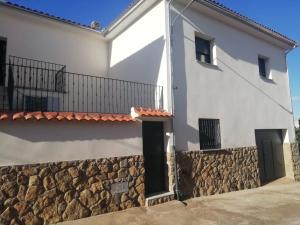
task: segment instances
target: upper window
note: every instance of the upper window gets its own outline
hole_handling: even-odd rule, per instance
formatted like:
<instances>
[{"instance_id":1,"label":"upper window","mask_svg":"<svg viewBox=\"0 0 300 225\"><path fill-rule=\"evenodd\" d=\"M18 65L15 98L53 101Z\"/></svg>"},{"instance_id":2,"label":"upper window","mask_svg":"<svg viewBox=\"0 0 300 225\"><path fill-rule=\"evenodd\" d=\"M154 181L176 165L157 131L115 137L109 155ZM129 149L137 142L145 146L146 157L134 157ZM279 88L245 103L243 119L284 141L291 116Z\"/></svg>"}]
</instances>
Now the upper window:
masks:
<instances>
[{"instance_id":1,"label":"upper window","mask_svg":"<svg viewBox=\"0 0 300 225\"><path fill-rule=\"evenodd\" d=\"M260 76L264 77L265 78L269 78L267 79L271 78L269 76L269 67L268 62L269 64L269 59L265 57L259 56L258 59L259 72Z\"/></svg>"},{"instance_id":2,"label":"upper window","mask_svg":"<svg viewBox=\"0 0 300 225\"><path fill-rule=\"evenodd\" d=\"M204 63L209 63L210 65L212 60L211 57L211 41L201 38L196 36L195 39L196 57L197 60Z\"/></svg>"},{"instance_id":3,"label":"upper window","mask_svg":"<svg viewBox=\"0 0 300 225\"><path fill-rule=\"evenodd\" d=\"M199 119L199 131L200 145L200 149L217 149L221 148L221 143L220 128L220 124L219 119Z\"/></svg>"}]
</instances>

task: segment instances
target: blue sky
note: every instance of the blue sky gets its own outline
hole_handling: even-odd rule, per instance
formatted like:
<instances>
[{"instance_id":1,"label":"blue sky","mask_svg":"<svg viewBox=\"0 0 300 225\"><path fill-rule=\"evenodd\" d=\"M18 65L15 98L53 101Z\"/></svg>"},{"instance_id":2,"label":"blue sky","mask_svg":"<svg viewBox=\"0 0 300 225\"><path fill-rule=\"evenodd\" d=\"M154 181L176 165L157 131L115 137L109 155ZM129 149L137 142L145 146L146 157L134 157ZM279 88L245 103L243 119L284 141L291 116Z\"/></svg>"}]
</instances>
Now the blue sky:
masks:
<instances>
[{"instance_id":1,"label":"blue sky","mask_svg":"<svg viewBox=\"0 0 300 225\"><path fill-rule=\"evenodd\" d=\"M239 12L244 15L249 17L277 31L282 33L295 40L300 41L300 15L299 11L300 7L300 1L296 0L287 0L283 1L277 0L241 0L218 0L223 4ZM131 0L65 0L12 0L10 1L16 3L43 11L88 25L93 19L101 22L102 26L106 26L122 12L129 4ZM300 48L290 53L288 57L289 70L295 117L300 118Z\"/></svg>"}]
</instances>

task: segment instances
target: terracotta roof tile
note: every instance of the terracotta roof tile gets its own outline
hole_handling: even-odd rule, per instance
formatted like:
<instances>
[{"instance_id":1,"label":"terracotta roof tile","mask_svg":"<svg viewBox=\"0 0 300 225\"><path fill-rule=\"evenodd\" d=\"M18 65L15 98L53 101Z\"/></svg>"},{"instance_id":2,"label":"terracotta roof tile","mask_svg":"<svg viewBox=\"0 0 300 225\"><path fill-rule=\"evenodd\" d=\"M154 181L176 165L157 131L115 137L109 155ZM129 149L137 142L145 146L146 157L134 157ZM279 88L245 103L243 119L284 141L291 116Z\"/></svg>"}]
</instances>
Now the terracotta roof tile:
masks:
<instances>
[{"instance_id":1,"label":"terracotta roof tile","mask_svg":"<svg viewBox=\"0 0 300 225\"><path fill-rule=\"evenodd\" d=\"M22 112L18 113L16 113L12 115L12 119L15 120L21 119L24 118L24 113Z\"/></svg>"},{"instance_id":2,"label":"terracotta roof tile","mask_svg":"<svg viewBox=\"0 0 300 225\"><path fill-rule=\"evenodd\" d=\"M59 113L53 112L45 112L44 115L47 120L51 120L56 118L58 114Z\"/></svg>"},{"instance_id":3,"label":"terracotta roof tile","mask_svg":"<svg viewBox=\"0 0 300 225\"><path fill-rule=\"evenodd\" d=\"M52 120L63 121L61 120L74 121L95 121L93 122L101 121L122 122L131 122L136 120L130 116L132 115L124 114L111 114L83 113L61 112L29 112L27 113L20 112L16 113L0 113L0 120L37 120L35 121L44 120L48 120L48 121Z\"/></svg>"},{"instance_id":4,"label":"terracotta roof tile","mask_svg":"<svg viewBox=\"0 0 300 225\"><path fill-rule=\"evenodd\" d=\"M9 118L10 117L6 114L0 114L0 120L5 120Z\"/></svg>"},{"instance_id":5,"label":"terracotta roof tile","mask_svg":"<svg viewBox=\"0 0 300 225\"><path fill-rule=\"evenodd\" d=\"M171 113L163 110L159 110L150 108L134 107L131 114L111 114L89 113L83 113L61 112L31 112L23 113L25 112L9 113L0 113L0 121L7 120L15 120L13 121L22 120L27 120L25 121L33 120L38 121L42 120L53 121L51 120L62 121L64 120L69 121L92 121L96 122L101 121L106 122L104 121L117 122L130 122L135 121L135 117L172 117Z\"/></svg>"},{"instance_id":6,"label":"terracotta roof tile","mask_svg":"<svg viewBox=\"0 0 300 225\"><path fill-rule=\"evenodd\" d=\"M26 113L24 116L25 119L28 120L34 119L39 120L44 119L45 117L43 113L39 112L29 112L31 113Z\"/></svg>"},{"instance_id":7,"label":"terracotta roof tile","mask_svg":"<svg viewBox=\"0 0 300 225\"><path fill-rule=\"evenodd\" d=\"M132 112L136 114L135 116L142 117L171 117L172 115L172 114L164 110L160 110L149 108L138 107L134 107L132 111Z\"/></svg>"}]
</instances>

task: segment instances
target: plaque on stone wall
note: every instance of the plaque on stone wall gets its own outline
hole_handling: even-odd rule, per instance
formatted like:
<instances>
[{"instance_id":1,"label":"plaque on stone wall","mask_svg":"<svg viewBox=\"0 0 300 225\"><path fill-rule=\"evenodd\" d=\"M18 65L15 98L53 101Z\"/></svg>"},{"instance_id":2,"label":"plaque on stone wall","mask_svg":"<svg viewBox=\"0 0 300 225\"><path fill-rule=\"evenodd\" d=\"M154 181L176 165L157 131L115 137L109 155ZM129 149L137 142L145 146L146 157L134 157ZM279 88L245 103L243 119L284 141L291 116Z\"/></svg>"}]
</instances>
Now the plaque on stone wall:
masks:
<instances>
[{"instance_id":1,"label":"plaque on stone wall","mask_svg":"<svg viewBox=\"0 0 300 225\"><path fill-rule=\"evenodd\" d=\"M128 182L118 182L120 183L115 183L111 185L111 190L112 194L116 194L121 193L128 192Z\"/></svg>"}]
</instances>

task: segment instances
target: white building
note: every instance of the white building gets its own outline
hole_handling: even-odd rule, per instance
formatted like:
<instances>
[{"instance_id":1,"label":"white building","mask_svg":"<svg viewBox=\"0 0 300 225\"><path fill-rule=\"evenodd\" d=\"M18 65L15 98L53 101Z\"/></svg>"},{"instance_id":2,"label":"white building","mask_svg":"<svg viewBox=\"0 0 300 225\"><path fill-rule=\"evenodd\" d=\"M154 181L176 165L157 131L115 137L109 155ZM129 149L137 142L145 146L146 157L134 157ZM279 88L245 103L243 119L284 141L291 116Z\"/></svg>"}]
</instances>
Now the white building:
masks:
<instances>
[{"instance_id":1,"label":"white building","mask_svg":"<svg viewBox=\"0 0 300 225\"><path fill-rule=\"evenodd\" d=\"M300 176L295 140L295 135L286 54L297 46L296 42L211 0L146 0L140 0L133 4L106 29L99 30L11 3L0 3L0 71L0 138L1 144L0 171L1 179L0 206L4 203L3 211L8 209L4 202L19 195L15 204L35 205L39 200L38 196L47 196L48 191L54 191L56 200L44 206L37 205L32 212L21 213L17 210L15 219L29 224L34 220L47 223L70 220L146 204L150 205L180 197L200 196L257 187L272 180L285 176L298 180ZM70 213L75 206L78 212Z\"/></svg>"}]
</instances>

